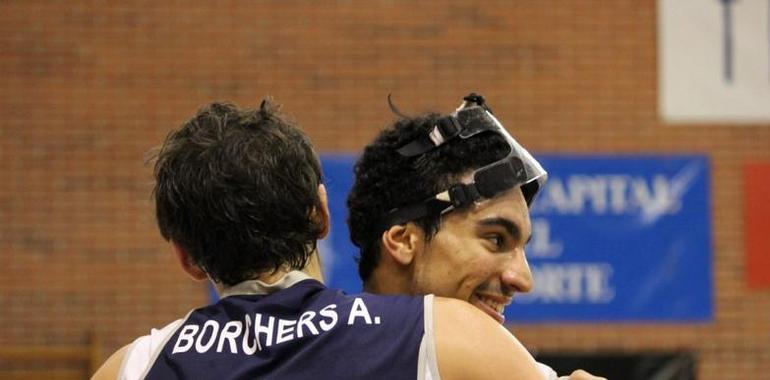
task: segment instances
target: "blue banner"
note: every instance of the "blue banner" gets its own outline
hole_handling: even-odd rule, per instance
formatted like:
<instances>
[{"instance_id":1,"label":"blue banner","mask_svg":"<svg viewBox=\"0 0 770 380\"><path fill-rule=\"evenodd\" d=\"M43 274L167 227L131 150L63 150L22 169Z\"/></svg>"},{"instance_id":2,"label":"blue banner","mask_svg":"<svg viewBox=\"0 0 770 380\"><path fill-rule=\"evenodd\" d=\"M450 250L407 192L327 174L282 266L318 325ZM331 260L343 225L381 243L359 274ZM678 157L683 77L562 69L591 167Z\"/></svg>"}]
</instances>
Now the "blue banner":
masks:
<instances>
[{"instance_id":1,"label":"blue banner","mask_svg":"<svg viewBox=\"0 0 770 380\"><path fill-rule=\"evenodd\" d=\"M535 281L534 291L527 295L518 295L505 312L507 321L530 322L602 321L677 322L709 321L713 318L712 265L709 162L705 156L588 156L542 155L537 157L549 173L549 181L534 203L531 211L533 234L527 253ZM322 155L325 179L329 195L332 224L331 234L320 245L327 283L353 293L362 291L354 259L358 252L349 241L346 223L347 214L345 200L351 186L354 155Z\"/></svg>"},{"instance_id":2,"label":"blue banner","mask_svg":"<svg viewBox=\"0 0 770 380\"><path fill-rule=\"evenodd\" d=\"M362 284L357 269L358 250L350 241L347 225L347 209L346 202L353 183L353 166L357 156L351 155L340 155L322 154L321 158L323 170L324 182L327 189L331 219L331 226L328 236L323 240L319 242L319 247L325 282L329 287L342 289L350 293L362 293Z\"/></svg>"},{"instance_id":3,"label":"blue banner","mask_svg":"<svg viewBox=\"0 0 770 380\"><path fill-rule=\"evenodd\" d=\"M547 321L592 321L689 322L713 320L712 264L709 161L703 156L543 156L538 158L550 175L549 181L534 203L531 212L533 235L526 251L535 280L534 292L518 297L515 303L507 308L507 320L538 322Z\"/></svg>"}]
</instances>

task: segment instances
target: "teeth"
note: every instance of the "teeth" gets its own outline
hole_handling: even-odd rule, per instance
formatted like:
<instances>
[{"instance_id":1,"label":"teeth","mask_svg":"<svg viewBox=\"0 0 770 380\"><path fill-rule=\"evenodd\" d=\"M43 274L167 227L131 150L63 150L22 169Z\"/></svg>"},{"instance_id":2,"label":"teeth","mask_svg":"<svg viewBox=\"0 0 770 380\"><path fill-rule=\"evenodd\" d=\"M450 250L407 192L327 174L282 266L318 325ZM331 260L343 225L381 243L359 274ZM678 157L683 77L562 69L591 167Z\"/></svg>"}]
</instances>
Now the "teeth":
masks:
<instances>
[{"instance_id":1,"label":"teeth","mask_svg":"<svg viewBox=\"0 0 770 380\"><path fill-rule=\"evenodd\" d=\"M493 299L479 296L479 300L488 306L496 311L497 313L502 314L505 306L505 304L498 302Z\"/></svg>"}]
</instances>

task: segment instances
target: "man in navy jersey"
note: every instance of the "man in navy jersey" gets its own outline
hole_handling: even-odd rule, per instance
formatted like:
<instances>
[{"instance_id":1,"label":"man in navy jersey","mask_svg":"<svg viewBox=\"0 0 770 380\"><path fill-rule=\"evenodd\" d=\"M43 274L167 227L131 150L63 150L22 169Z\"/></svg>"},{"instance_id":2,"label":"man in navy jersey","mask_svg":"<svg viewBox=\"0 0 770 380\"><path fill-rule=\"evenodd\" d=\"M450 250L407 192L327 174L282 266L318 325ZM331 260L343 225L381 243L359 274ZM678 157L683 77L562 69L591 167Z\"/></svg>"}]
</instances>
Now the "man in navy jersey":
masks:
<instances>
[{"instance_id":1,"label":"man in navy jersey","mask_svg":"<svg viewBox=\"0 0 770 380\"><path fill-rule=\"evenodd\" d=\"M415 117L404 116L391 104L392 109L402 117L365 148L354 169L355 181L348 199L350 240L360 248L359 271L366 292L378 294L431 294L463 300L475 306L500 324L504 322L503 310L512 300L515 292L529 292L534 282L523 250L531 235L531 226L528 207L548 176L542 167L501 125L480 95L470 94L452 115L427 114ZM569 379L601 379L579 369Z\"/></svg>"},{"instance_id":2,"label":"man in navy jersey","mask_svg":"<svg viewBox=\"0 0 770 380\"><path fill-rule=\"evenodd\" d=\"M545 378L532 357L512 335L470 304L454 299L429 296L390 295L348 295L321 284L316 241L327 234L329 217L319 160L306 136L267 100L256 110L242 110L228 104L213 103L169 135L157 153L154 170L156 215L161 235L168 240L181 268L196 280L211 280L222 298L218 303L193 310L187 315L138 339L114 353L93 377L97 379L475 379L504 378L530 380Z\"/></svg>"}]
</instances>

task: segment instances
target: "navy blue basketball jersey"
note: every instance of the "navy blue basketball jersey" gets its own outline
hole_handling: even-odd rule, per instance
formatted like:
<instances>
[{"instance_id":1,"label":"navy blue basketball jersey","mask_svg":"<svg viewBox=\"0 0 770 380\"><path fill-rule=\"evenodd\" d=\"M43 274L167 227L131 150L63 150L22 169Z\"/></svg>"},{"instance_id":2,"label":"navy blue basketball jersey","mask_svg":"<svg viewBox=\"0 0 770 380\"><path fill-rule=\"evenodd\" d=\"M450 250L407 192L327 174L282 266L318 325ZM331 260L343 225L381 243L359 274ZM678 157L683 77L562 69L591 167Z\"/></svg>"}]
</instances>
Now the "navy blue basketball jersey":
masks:
<instances>
[{"instance_id":1,"label":"navy blue basketball jersey","mask_svg":"<svg viewBox=\"0 0 770 380\"><path fill-rule=\"evenodd\" d=\"M341 291L331 289L299 272L292 272L278 283L269 285L256 281L246 281L227 290L218 303L192 311L186 318L137 340L123 363L121 378L170 379L282 379L286 380L319 379L437 379L432 327L432 297L388 296L366 294L348 295Z\"/></svg>"}]
</instances>

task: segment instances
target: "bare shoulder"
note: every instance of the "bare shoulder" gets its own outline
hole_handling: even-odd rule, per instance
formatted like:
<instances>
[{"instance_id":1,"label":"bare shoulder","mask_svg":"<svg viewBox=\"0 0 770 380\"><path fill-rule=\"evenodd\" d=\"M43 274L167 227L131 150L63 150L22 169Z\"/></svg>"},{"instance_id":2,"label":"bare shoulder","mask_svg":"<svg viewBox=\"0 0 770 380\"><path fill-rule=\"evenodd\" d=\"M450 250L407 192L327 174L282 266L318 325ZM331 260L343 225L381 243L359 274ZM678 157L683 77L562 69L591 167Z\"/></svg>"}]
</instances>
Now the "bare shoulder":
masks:
<instances>
[{"instance_id":1,"label":"bare shoulder","mask_svg":"<svg viewBox=\"0 0 770 380\"><path fill-rule=\"evenodd\" d=\"M541 380L541 376L534 359L514 335L501 325L469 303L460 300L434 297L434 328L436 352L440 375L443 380L504 378Z\"/></svg>"},{"instance_id":2,"label":"bare shoulder","mask_svg":"<svg viewBox=\"0 0 770 380\"><path fill-rule=\"evenodd\" d=\"M131 345L130 344L121 348L111 355L105 362L94 374L91 378L91 380L113 380L118 378L119 373L123 360Z\"/></svg>"}]
</instances>

